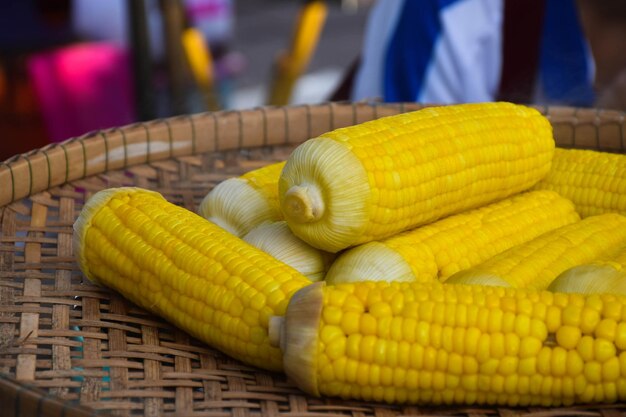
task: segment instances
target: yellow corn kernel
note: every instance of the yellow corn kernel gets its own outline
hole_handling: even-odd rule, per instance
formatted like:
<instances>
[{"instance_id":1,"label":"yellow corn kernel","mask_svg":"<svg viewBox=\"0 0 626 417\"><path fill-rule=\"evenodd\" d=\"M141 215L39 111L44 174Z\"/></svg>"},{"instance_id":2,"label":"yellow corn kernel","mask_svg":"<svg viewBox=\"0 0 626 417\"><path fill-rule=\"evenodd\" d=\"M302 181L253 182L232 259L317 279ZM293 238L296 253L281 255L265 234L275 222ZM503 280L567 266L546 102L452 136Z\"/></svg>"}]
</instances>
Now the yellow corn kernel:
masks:
<instances>
[{"instance_id":1,"label":"yellow corn kernel","mask_svg":"<svg viewBox=\"0 0 626 417\"><path fill-rule=\"evenodd\" d=\"M478 103L429 108L384 118L332 131L308 141L296 148L289 158L279 179L279 201L286 220L295 234L313 246L331 252L387 237L446 216L482 206L528 189L543 177L549 170L554 149L551 126L547 119L533 109L508 103Z\"/></svg>"},{"instance_id":2,"label":"yellow corn kernel","mask_svg":"<svg viewBox=\"0 0 626 417\"><path fill-rule=\"evenodd\" d=\"M547 175L532 188L535 189L549 189L557 192L574 203L577 211L583 218L590 216L611 212L626 213L626 156L619 154L588 150L568 149L557 148L554 153L554 157L551 169Z\"/></svg>"},{"instance_id":3,"label":"yellow corn kernel","mask_svg":"<svg viewBox=\"0 0 626 417\"><path fill-rule=\"evenodd\" d=\"M616 356L616 349L614 344L612 341L603 339L596 335L596 339L594 339L594 344L593 349L594 359L602 363Z\"/></svg>"},{"instance_id":4,"label":"yellow corn kernel","mask_svg":"<svg viewBox=\"0 0 626 417\"><path fill-rule=\"evenodd\" d=\"M495 256L475 267L455 274L445 281L447 283L488 284L492 281L497 285L511 286L518 288L527 288L546 289L559 274L577 265L588 263L605 256L610 256L617 250L626 244L626 217L614 212L600 215L588 217L580 221L544 234L524 244L516 246Z\"/></svg>"},{"instance_id":5,"label":"yellow corn kernel","mask_svg":"<svg viewBox=\"0 0 626 417\"><path fill-rule=\"evenodd\" d=\"M89 280L110 287L138 305L162 317L201 340L246 363L273 370L280 370L282 366L280 350L270 346L268 331L269 317L285 310L289 297L298 289L311 282L296 271L197 215L168 202L158 193L136 188L116 188L102 191L94 195L86 204L74 225L75 250L80 268Z\"/></svg>"},{"instance_id":6,"label":"yellow corn kernel","mask_svg":"<svg viewBox=\"0 0 626 417\"><path fill-rule=\"evenodd\" d=\"M461 270L471 268L508 249L531 240L547 232L580 220L571 202L550 191L540 191L521 194L474 210L451 216L433 223L375 242L370 242L347 250L334 261L326 276L326 282L330 284L368 280L425 281L438 278L444 279Z\"/></svg>"},{"instance_id":7,"label":"yellow corn kernel","mask_svg":"<svg viewBox=\"0 0 626 417\"><path fill-rule=\"evenodd\" d=\"M476 404L514 406L524 398L524 404L531 406L626 400L626 358L607 337L613 334L611 329L626 326L626 321L621 318L596 321L589 334L584 335L580 328L561 322L551 331L535 337L521 325L503 334L503 326L467 327L443 327L441 331L447 338L462 337L477 348L471 349L463 343L439 341L432 331L439 326L433 322L435 316L413 318L409 311L382 307L387 302L369 294L385 294L386 299L401 298L416 299L418 294L424 294L430 309L462 304L468 306L484 299L483 309L491 316L504 320L504 314L492 315L507 306L516 323L528 323L535 319L531 317L532 312L522 302L511 308L511 300L530 300L544 305L544 310L557 309L564 315L572 314L581 316L565 322L582 324L583 308L575 311L567 307L586 302L588 297L594 297L590 303L603 311L611 311L607 305L616 302L626 304L626 297L608 295L583 296L572 294L555 294L549 297L547 292L530 289L452 285L430 282L364 282L340 284L332 286L316 283L300 290L292 297L284 317L272 319L273 332L281 335L280 341L287 375L309 394L339 396L348 399L371 401L383 400L392 403L412 403L434 405L464 404L468 397ZM412 334L403 334L401 340L379 334L365 336L370 332L361 325L357 333L339 334L334 323L335 309L343 307L328 304L328 300L343 298L332 294L338 293L352 294L358 290L365 301L365 310L384 312L376 315L398 321L417 320L417 325L406 328L413 334L423 325L429 338L422 338ZM354 369L362 369L357 379L335 372L330 381L328 367L341 367L347 356L355 362ZM357 334L370 338L370 348L365 355L349 351L350 340ZM398 353L402 344L408 358L400 364ZM323 342L331 328L335 339L330 343ZM383 398L374 393L382 386L386 392ZM470 332L473 328L474 342L469 342ZM446 390L454 390L456 395L445 395ZM361 311L360 316L370 315Z\"/></svg>"},{"instance_id":8,"label":"yellow corn kernel","mask_svg":"<svg viewBox=\"0 0 626 417\"><path fill-rule=\"evenodd\" d=\"M580 328L572 326L561 326L556 333L556 340L559 345L566 349L573 349L577 346L578 342L582 336Z\"/></svg>"},{"instance_id":9,"label":"yellow corn kernel","mask_svg":"<svg viewBox=\"0 0 626 417\"><path fill-rule=\"evenodd\" d=\"M278 180L285 163L284 161L276 163L248 172L240 177L227 179L221 182L206 194L199 207L198 213L203 217L209 220L238 237L243 237L252 229L265 222L274 222L282 220L278 199Z\"/></svg>"},{"instance_id":10,"label":"yellow corn kernel","mask_svg":"<svg viewBox=\"0 0 626 417\"><path fill-rule=\"evenodd\" d=\"M271 223L264 223L254 228L242 238L243 240L255 247L262 250L282 262L290 266L308 278L312 281L319 281L323 279L334 257L333 254L314 248L295 236L288 227L285 221L279 221Z\"/></svg>"}]
</instances>

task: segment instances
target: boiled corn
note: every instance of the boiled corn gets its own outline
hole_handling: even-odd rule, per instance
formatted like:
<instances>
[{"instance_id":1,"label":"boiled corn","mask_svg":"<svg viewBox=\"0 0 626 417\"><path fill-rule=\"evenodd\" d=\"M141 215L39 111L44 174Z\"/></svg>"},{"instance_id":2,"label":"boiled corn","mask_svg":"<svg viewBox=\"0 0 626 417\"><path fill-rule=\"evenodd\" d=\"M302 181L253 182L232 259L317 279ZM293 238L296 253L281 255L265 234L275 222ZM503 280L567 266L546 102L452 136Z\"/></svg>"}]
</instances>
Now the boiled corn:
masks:
<instances>
[{"instance_id":1,"label":"boiled corn","mask_svg":"<svg viewBox=\"0 0 626 417\"><path fill-rule=\"evenodd\" d=\"M295 236L288 227L285 221L270 223L264 223L256 227L243 237L243 240L255 247L260 249L269 254L278 260L290 266L305 276L312 281L320 281L324 278L334 257L332 254L314 248Z\"/></svg>"},{"instance_id":2,"label":"boiled corn","mask_svg":"<svg viewBox=\"0 0 626 417\"><path fill-rule=\"evenodd\" d=\"M626 247L623 247L611 257L607 257L587 264L576 266L567 270L561 274L548 286L548 290L555 292L594 294L604 293L626 295Z\"/></svg>"},{"instance_id":3,"label":"boiled corn","mask_svg":"<svg viewBox=\"0 0 626 417\"><path fill-rule=\"evenodd\" d=\"M230 178L221 182L206 195L199 206L198 213L203 217L211 221L238 237L242 237L255 227L265 222L273 222L281 220L282 216L278 202L278 178L286 162L279 162L249 172L237 178Z\"/></svg>"},{"instance_id":4,"label":"boiled corn","mask_svg":"<svg viewBox=\"0 0 626 417\"><path fill-rule=\"evenodd\" d=\"M280 370L282 366L280 350L270 346L268 336L268 320L271 315L284 313L288 300L292 293L311 282L296 271L197 215L168 202L158 193L135 188L106 189L96 194L87 202L74 226L75 250L80 267L87 278L96 283L112 288L138 305L162 317L201 340L246 363L270 370Z\"/></svg>"},{"instance_id":5,"label":"boiled corn","mask_svg":"<svg viewBox=\"0 0 626 417\"><path fill-rule=\"evenodd\" d=\"M581 220L572 203L554 192L545 190L524 193L484 207L448 217L444 219L377 242L370 242L347 250L335 260L326 276L326 282L330 284L368 280L427 281L434 279L445 279L459 271L470 268L512 247L530 240L544 233Z\"/></svg>"},{"instance_id":6,"label":"boiled corn","mask_svg":"<svg viewBox=\"0 0 626 417\"><path fill-rule=\"evenodd\" d=\"M626 156L621 154L614 154L589 150L564 149L556 148L552 165L549 174L535 185L533 189L550 189L573 201L579 214L583 217L610 212L615 212L626 214Z\"/></svg>"},{"instance_id":7,"label":"boiled corn","mask_svg":"<svg viewBox=\"0 0 626 417\"><path fill-rule=\"evenodd\" d=\"M427 108L414 112L387 117L350 127L338 129L308 141L296 148L289 158L279 180L279 199L283 214L294 234L313 246L331 252L370 241L378 240L455 213L478 207L528 189L549 172L554 148L551 125L546 118L533 109L508 103L479 103Z\"/></svg>"},{"instance_id":8,"label":"boiled corn","mask_svg":"<svg viewBox=\"0 0 626 417\"><path fill-rule=\"evenodd\" d=\"M609 256L626 244L626 217L615 213L606 214L588 217L580 221L546 233L526 243L511 248L472 268L458 272L445 281L446 283L490 285L503 285L521 288L545 289L557 276L569 268L596 260L602 257Z\"/></svg>"},{"instance_id":9,"label":"boiled corn","mask_svg":"<svg viewBox=\"0 0 626 417\"><path fill-rule=\"evenodd\" d=\"M328 286L317 283L296 292L290 301L285 317L271 319L272 340L282 347L286 374L304 391L313 395L337 396L347 399L435 405L447 404L521 406L556 406L583 403L613 402L626 399L626 297L607 295L584 296L513 288L448 285L433 281L428 283L366 282Z\"/></svg>"}]
</instances>

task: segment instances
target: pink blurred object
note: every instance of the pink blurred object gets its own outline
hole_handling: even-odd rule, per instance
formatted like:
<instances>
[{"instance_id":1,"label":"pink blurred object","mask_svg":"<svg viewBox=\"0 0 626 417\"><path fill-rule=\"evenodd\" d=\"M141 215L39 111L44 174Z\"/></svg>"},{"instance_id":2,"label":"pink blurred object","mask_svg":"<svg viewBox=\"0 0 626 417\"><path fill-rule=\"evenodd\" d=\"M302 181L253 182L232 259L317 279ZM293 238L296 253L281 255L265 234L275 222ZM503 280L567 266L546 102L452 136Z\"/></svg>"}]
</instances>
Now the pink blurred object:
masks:
<instances>
[{"instance_id":1,"label":"pink blurred object","mask_svg":"<svg viewBox=\"0 0 626 417\"><path fill-rule=\"evenodd\" d=\"M110 43L99 43L83 43L31 55L27 63L29 76L40 104L44 121L52 141L60 141L94 130L119 126L131 123L135 120L133 88L131 78L129 53L123 48Z\"/></svg>"}]
</instances>

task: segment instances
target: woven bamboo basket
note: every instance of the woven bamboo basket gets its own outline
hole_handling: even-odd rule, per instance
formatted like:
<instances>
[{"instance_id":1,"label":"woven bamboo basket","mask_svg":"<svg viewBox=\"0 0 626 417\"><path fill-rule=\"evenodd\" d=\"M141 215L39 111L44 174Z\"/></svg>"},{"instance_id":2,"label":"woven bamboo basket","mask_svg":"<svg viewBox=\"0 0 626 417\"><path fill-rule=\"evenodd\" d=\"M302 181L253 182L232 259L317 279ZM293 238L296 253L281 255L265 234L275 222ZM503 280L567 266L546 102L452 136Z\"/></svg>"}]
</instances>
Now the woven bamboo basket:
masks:
<instances>
[{"instance_id":1,"label":"woven bamboo basket","mask_svg":"<svg viewBox=\"0 0 626 417\"><path fill-rule=\"evenodd\" d=\"M0 165L0 416L68 416L114 415L239 417L254 416L287 417L445 415L480 416L561 416L565 415L608 416L625 414L626 404L582 406L555 409L468 407L409 407L308 397L282 376L255 369L231 359L124 300L120 295L88 283L77 268L72 251L72 224L87 199L97 191L108 187L132 185L157 190L172 202L194 211L208 190L224 179L285 158L298 143L332 129L422 107L417 104L370 104L330 103L321 105L255 109L239 112L207 113L154 121L98 132L16 156ZM540 108L552 121L558 146L596 149L623 153L626 136L625 114L620 112L567 108Z\"/></svg>"}]
</instances>

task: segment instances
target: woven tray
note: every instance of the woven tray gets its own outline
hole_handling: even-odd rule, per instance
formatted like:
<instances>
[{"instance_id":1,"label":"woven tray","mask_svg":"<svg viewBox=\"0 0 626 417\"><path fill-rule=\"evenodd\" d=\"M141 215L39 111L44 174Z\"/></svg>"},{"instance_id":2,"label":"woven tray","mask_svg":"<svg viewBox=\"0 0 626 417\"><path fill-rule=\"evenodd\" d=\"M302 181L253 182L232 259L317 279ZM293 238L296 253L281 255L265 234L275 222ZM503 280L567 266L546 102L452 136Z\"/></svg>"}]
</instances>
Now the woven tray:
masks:
<instances>
[{"instance_id":1,"label":"woven tray","mask_svg":"<svg viewBox=\"0 0 626 417\"><path fill-rule=\"evenodd\" d=\"M621 415L626 404L549 409L469 407L409 407L313 398L302 394L281 375L268 373L243 365L210 348L128 302L119 295L87 283L76 266L72 252L72 225L85 200L98 190L112 186L132 185L158 190L170 201L194 210L209 189L222 180L286 157L298 143L335 128L421 107L415 104L383 105L330 103L325 105L256 109L240 112L209 113L167 119L98 132L18 156L0 164L0 416L62 416L113 415L242 417L249 416L281 416L290 417L436 415L506 416ZM541 108L553 123L557 145L624 153L625 113L567 108Z\"/></svg>"}]
</instances>

